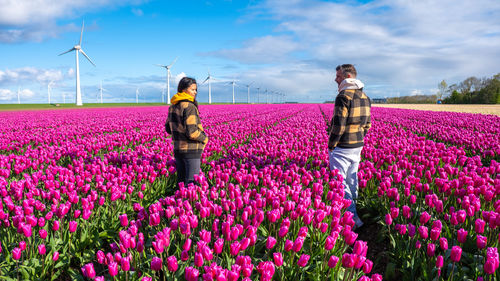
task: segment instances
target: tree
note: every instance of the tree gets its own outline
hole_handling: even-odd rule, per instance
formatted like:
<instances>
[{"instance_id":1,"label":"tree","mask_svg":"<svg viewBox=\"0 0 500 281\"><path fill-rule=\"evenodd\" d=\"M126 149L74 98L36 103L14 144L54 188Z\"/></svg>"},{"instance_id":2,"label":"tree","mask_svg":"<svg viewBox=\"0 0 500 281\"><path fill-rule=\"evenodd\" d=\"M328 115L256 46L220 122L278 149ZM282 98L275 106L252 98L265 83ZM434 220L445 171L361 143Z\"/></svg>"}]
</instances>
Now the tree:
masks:
<instances>
[{"instance_id":1,"label":"tree","mask_svg":"<svg viewBox=\"0 0 500 281\"><path fill-rule=\"evenodd\" d=\"M447 82L446 84L445 80L443 80L438 84L438 88L439 90L437 94L437 98L438 100L442 100L442 98L448 87Z\"/></svg>"}]
</instances>

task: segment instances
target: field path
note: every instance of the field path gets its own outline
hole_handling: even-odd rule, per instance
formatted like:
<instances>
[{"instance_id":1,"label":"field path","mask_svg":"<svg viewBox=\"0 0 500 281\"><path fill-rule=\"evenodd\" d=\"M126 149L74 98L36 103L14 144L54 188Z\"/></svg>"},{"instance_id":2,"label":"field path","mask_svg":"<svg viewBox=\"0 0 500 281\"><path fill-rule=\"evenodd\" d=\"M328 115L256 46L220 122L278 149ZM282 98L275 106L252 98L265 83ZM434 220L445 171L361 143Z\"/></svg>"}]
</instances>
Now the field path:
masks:
<instances>
[{"instance_id":1,"label":"field path","mask_svg":"<svg viewBox=\"0 0 500 281\"><path fill-rule=\"evenodd\" d=\"M500 116L500 104L476 104L472 105L466 104L467 105L444 104L372 104L376 107L397 108L408 109L421 110L436 111L459 112L469 113L490 114Z\"/></svg>"}]
</instances>

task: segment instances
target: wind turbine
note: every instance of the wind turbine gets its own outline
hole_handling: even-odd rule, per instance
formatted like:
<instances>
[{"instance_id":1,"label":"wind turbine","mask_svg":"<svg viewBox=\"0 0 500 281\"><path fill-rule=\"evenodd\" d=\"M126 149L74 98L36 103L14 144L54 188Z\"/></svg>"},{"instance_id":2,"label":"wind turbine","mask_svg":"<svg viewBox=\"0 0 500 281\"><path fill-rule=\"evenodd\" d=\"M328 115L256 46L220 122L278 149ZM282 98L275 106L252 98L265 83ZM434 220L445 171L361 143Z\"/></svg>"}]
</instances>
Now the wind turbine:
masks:
<instances>
[{"instance_id":1,"label":"wind turbine","mask_svg":"<svg viewBox=\"0 0 500 281\"><path fill-rule=\"evenodd\" d=\"M232 84L232 103L235 104L235 84L236 84L234 79L232 79L234 80L229 83Z\"/></svg>"},{"instance_id":2,"label":"wind turbine","mask_svg":"<svg viewBox=\"0 0 500 281\"><path fill-rule=\"evenodd\" d=\"M52 86L54 85L54 81L50 81L50 84L49 82L47 86L48 96L48 104L51 104L51 96Z\"/></svg>"},{"instance_id":3,"label":"wind turbine","mask_svg":"<svg viewBox=\"0 0 500 281\"><path fill-rule=\"evenodd\" d=\"M257 103L261 102L260 101L260 87L255 88L257 89Z\"/></svg>"},{"instance_id":4,"label":"wind turbine","mask_svg":"<svg viewBox=\"0 0 500 281\"><path fill-rule=\"evenodd\" d=\"M99 89L100 95L100 101L102 105L103 103L103 91L108 91L108 90L103 88L102 84L102 80L101 80Z\"/></svg>"},{"instance_id":5,"label":"wind turbine","mask_svg":"<svg viewBox=\"0 0 500 281\"><path fill-rule=\"evenodd\" d=\"M266 104L269 103L268 100L268 90L266 89L264 93L265 93L266 99Z\"/></svg>"},{"instance_id":6,"label":"wind turbine","mask_svg":"<svg viewBox=\"0 0 500 281\"><path fill-rule=\"evenodd\" d=\"M167 77L166 81L167 85L167 96L168 94L167 104L170 104L170 80L171 74L170 69L174 63L175 63L178 58L177 56L172 62L172 63L168 65L164 65L156 64L157 66L165 68L167 71Z\"/></svg>"},{"instance_id":7,"label":"wind turbine","mask_svg":"<svg viewBox=\"0 0 500 281\"><path fill-rule=\"evenodd\" d=\"M82 22L82 26L80 39L79 43L69 50L58 55L60 56L67 53L74 51L75 51L76 57L76 105L78 106L83 106L80 85L79 62L78 54L80 53L85 56L92 65L96 66L83 50L81 46L84 26L84 22Z\"/></svg>"},{"instance_id":8,"label":"wind turbine","mask_svg":"<svg viewBox=\"0 0 500 281\"><path fill-rule=\"evenodd\" d=\"M136 91L136 102L138 105L139 95L139 88L137 88Z\"/></svg>"},{"instance_id":9,"label":"wind turbine","mask_svg":"<svg viewBox=\"0 0 500 281\"><path fill-rule=\"evenodd\" d=\"M209 104L211 104L211 80L215 79L211 76L209 69L208 71L208 75L207 78L201 83L204 84L207 80L208 82L208 86L209 100Z\"/></svg>"},{"instance_id":10,"label":"wind turbine","mask_svg":"<svg viewBox=\"0 0 500 281\"><path fill-rule=\"evenodd\" d=\"M250 86L255 82L252 82L247 85L244 86L246 86L248 91L247 94L247 102L249 105L250 101Z\"/></svg>"}]
</instances>

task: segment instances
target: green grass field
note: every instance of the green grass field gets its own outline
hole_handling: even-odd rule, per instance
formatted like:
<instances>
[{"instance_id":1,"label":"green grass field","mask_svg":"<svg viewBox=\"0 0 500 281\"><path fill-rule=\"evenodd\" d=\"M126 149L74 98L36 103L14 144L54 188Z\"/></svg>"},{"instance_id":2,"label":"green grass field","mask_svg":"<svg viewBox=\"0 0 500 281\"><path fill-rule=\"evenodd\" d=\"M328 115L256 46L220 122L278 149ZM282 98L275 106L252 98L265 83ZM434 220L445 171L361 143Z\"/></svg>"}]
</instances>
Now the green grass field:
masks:
<instances>
[{"instance_id":1,"label":"green grass field","mask_svg":"<svg viewBox=\"0 0 500 281\"><path fill-rule=\"evenodd\" d=\"M140 104L132 103L88 103L81 106L76 106L75 104L71 104L58 104L58 106L55 104L0 104L0 111L5 111L28 110L34 110L53 109L57 109L64 108L62 109L77 108L93 108L114 107L123 107L146 106L156 106L165 105L162 103L138 103Z\"/></svg>"}]
</instances>

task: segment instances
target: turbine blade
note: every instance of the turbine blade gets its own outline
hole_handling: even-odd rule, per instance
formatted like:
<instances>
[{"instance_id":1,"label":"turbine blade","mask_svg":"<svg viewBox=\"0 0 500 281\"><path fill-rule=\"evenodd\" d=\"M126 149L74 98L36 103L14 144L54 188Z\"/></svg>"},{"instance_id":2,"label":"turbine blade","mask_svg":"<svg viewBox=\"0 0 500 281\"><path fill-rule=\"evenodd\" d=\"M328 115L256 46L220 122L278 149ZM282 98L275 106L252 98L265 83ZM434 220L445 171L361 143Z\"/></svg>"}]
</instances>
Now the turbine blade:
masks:
<instances>
[{"instance_id":1,"label":"turbine blade","mask_svg":"<svg viewBox=\"0 0 500 281\"><path fill-rule=\"evenodd\" d=\"M82 21L82 26L80 39L79 44L81 47L82 41L83 32L84 26L84 21Z\"/></svg>"},{"instance_id":2,"label":"turbine blade","mask_svg":"<svg viewBox=\"0 0 500 281\"><path fill-rule=\"evenodd\" d=\"M80 51L89 61L92 65L96 66L92 61L85 53L83 50L84 49L80 49Z\"/></svg>"},{"instance_id":3,"label":"turbine blade","mask_svg":"<svg viewBox=\"0 0 500 281\"><path fill-rule=\"evenodd\" d=\"M71 48L71 49L67 51L60 54L58 55L60 56L64 54L68 53L75 50L75 48Z\"/></svg>"},{"instance_id":4,"label":"turbine blade","mask_svg":"<svg viewBox=\"0 0 500 281\"><path fill-rule=\"evenodd\" d=\"M203 84L210 79L210 76L209 76L201 83Z\"/></svg>"},{"instance_id":5,"label":"turbine blade","mask_svg":"<svg viewBox=\"0 0 500 281\"><path fill-rule=\"evenodd\" d=\"M168 67L166 65L154 64L154 65L165 68Z\"/></svg>"},{"instance_id":6,"label":"turbine blade","mask_svg":"<svg viewBox=\"0 0 500 281\"><path fill-rule=\"evenodd\" d=\"M169 66L168 64L168 68L169 68L177 61L178 57L176 57L172 62Z\"/></svg>"}]
</instances>

